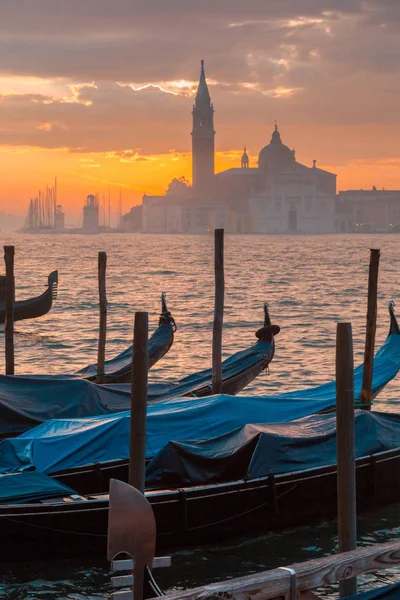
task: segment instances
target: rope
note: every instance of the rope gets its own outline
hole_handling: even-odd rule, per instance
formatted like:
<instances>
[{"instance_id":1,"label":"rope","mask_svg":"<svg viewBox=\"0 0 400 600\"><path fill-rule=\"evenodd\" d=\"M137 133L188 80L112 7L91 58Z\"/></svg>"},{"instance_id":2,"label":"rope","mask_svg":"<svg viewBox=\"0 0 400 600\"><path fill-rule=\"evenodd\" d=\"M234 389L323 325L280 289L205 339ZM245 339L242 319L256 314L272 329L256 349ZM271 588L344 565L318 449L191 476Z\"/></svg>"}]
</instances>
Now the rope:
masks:
<instances>
[{"instance_id":1,"label":"rope","mask_svg":"<svg viewBox=\"0 0 400 600\"><path fill-rule=\"evenodd\" d=\"M49 531L60 533L64 533L70 535L74 535L90 537L102 538L106 538L108 534L100 534L67 530L50 527L45 526L32 523L28 523L25 521L15 519L7 518L5 520L13 523L17 523L17 524L44 530Z\"/></svg>"}]
</instances>

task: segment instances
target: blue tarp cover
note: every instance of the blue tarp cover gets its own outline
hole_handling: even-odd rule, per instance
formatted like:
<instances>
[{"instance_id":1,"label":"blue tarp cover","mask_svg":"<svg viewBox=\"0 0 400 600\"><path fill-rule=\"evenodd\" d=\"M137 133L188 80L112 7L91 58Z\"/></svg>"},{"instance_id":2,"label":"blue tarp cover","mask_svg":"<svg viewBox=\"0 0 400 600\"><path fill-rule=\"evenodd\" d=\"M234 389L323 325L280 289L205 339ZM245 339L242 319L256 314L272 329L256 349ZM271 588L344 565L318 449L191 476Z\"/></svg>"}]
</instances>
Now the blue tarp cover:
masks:
<instances>
[{"instance_id":1,"label":"blue tarp cover","mask_svg":"<svg viewBox=\"0 0 400 600\"><path fill-rule=\"evenodd\" d=\"M8 376L0 375L0 432L4 433L16 431L22 431L49 419L57 418L88 417L96 414L100 416L127 409L128 400L121 394L109 392L106 386L99 386L83 379L69 376Z\"/></svg>"},{"instance_id":2,"label":"blue tarp cover","mask_svg":"<svg viewBox=\"0 0 400 600\"><path fill-rule=\"evenodd\" d=\"M127 410L130 406L130 384L118 384L101 386L78 377L64 376L0 376L0 433L7 434L24 431L38 424L54 418L77 418L111 414ZM223 362L223 377L232 377L251 366L264 363L271 350L271 344L260 341L250 348L235 354ZM148 384L149 403L164 397L183 395L211 381L211 370L207 370L186 377L177 384Z\"/></svg>"},{"instance_id":3,"label":"blue tarp cover","mask_svg":"<svg viewBox=\"0 0 400 600\"><path fill-rule=\"evenodd\" d=\"M0 504L19 503L30 501L67 496L75 493L72 489L57 481L37 471L27 471L22 473L16 473L0 474Z\"/></svg>"},{"instance_id":4,"label":"blue tarp cover","mask_svg":"<svg viewBox=\"0 0 400 600\"><path fill-rule=\"evenodd\" d=\"M118 414L81 419L58 419L48 421L15 438L3 440L0 444L0 469L18 468L24 465L34 465L41 471L48 473L92 463L127 458L129 454L130 413L126 411ZM262 397L237 397L225 395L218 395L195 399L173 399L148 406L147 433L147 457L154 457L170 440L207 439L222 435L249 423L262 423L287 421L312 413L317 408L326 407L326 401L293 401L267 400Z\"/></svg>"},{"instance_id":5,"label":"blue tarp cover","mask_svg":"<svg viewBox=\"0 0 400 600\"><path fill-rule=\"evenodd\" d=\"M395 583L397 584L392 584L373 590L366 592L361 592L361 593L344 598L341 600L399 600L400 596L400 583Z\"/></svg>"},{"instance_id":6,"label":"blue tarp cover","mask_svg":"<svg viewBox=\"0 0 400 600\"><path fill-rule=\"evenodd\" d=\"M374 395L378 394L381 389L397 375L400 369L400 335L396 334L390 334L383 345L376 354L374 358L373 371L373 391ZM292 399L297 398L318 400L331 399L333 404L335 403L336 393L336 381L331 382L315 387L293 392L284 393L280 395L280 399ZM363 363L354 370L354 393L356 401L360 399L363 375Z\"/></svg>"},{"instance_id":7,"label":"blue tarp cover","mask_svg":"<svg viewBox=\"0 0 400 600\"><path fill-rule=\"evenodd\" d=\"M274 440L280 440L292 436L287 443L296 446L296 452L308 438L307 444L319 444L319 439L324 439L313 464L326 464L333 462L335 419L334 415L314 415L296 423L286 424L294 418L310 414L315 403L310 401L296 402L267 402L262 398L237 398L223 395L192 400L172 400L150 406L148 410L146 458L154 458L172 439L175 443L196 440L196 448L200 440L211 440L215 447L210 453L226 452L232 455L232 447L245 447L252 452L252 440L263 430L257 430L258 425L267 432L275 432ZM114 415L84 419L53 420L43 424L16 438L0 442L0 470L7 471L35 466L39 470L48 474L89 464L129 458L129 412ZM361 436L359 450L362 454L367 448L376 451L400 445L397 433L399 419L396 415L362 412L357 418L358 427L369 427L374 436ZM308 453L305 458L293 456L287 457L287 468L306 468L309 458ZM260 462L256 453L249 467L249 477L259 477L266 463ZM267 463L272 470L282 469L282 463ZM206 441L203 447L208 448Z\"/></svg>"},{"instance_id":8,"label":"blue tarp cover","mask_svg":"<svg viewBox=\"0 0 400 600\"><path fill-rule=\"evenodd\" d=\"M314 415L287 423L247 425L219 437L208 440L175 442L171 440L148 465L146 473L146 484L150 487L177 487L255 478L332 465L336 464L336 414L330 415ZM400 447L400 415L357 410L355 419L356 458Z\"/></svg>"},{"instance_id":9,"label":"blue tarp cover","mask_svg":"<svg viewBox=\"0 0 400 600\"><path fill-rule=\"evenodd\" d=\"M130 404L130 395L129 386L118 386L122 389L112 389L114 386L99 386L79 378L38 376L34 377L22 377L0 376L0 433L20 432L51 419L65 419L106 415L105 426L108 427L109 415L126 410ZM160 422L172 432L181 426L178 424L184 420L188 439L191 428L198 431L198 422L191 426L188 420L192 415L198 421L199 416L210 423L211 430L205 427L203 438L221 434L222 423L215 422L220 418L227 419L232 426L224 431L252 422L273 422L291 420L335 406L335 381L312 388L270 396L251 397L239 396L237 398L225 396L196 399L179 398L160 402L160 406L154 411L163 415ZM378 352L374 360L373 393L378 393L400 370L400 335L391 334ZM361 365L355 371L355 398L359 400L363 369ZM165 415L168 410L174 413L167 418ZM84 431L88 425L84 422L81 425ZM153 414L153 409L150 405L148 414ZM210 411L214 414L210 417L206 414ZM231 358L224 362L230 365ZM168 439L183 439L172 436ZM64 428L66 424L60 423L60 427ZM101 422L96 421L97 426L101 426ZM117 415L115 419L119 420L121 416ZM161 449L155 445L156 451ZM79 429L79 425L73 427Z\"/></svg>"}]
</instances>

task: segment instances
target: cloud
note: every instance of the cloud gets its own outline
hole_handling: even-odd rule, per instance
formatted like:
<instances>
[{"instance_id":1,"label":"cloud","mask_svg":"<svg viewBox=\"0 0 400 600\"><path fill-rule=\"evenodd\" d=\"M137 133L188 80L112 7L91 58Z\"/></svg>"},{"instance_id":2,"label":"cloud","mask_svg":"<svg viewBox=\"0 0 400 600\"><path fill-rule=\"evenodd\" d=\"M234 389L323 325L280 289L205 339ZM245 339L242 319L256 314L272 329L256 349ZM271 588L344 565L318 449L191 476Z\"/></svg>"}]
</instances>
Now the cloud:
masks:
<instances>
[{"instance_id":1,"label":"cloud","mask_svg":"<svg viewBox=\"0 0 400 600\"><path fill-rule=\"evenodd\" d=\"M118 159L122 163L148 162L156 160L155 156L145 156L140 154L139 150L125 149L127 150L107 152L106 154L106 158Z\"/></svg>"},{"instance_id":2,"label":"cloud","mask_svg":"<svg viewBox=\"0 0 400 600\"><path fill-rule=\"evenodd\" d=\"M309 158L316 155L341 162L359 157L390 156L395 150L395 140L400 127L398 100L400 89L400 37L398 33L400 6L398 0L294 0L204 0L200 4L194 0L149 0L139 3L128 0L70 0L66 2L59 0L4 0L0 5L0 144L17 147L68 148L70 153L102 153L122 163L149 163L155 155L167 154L172 145L176 150L175 162L190 151L191 110L199 72L199 58L205 58L208 81L214 105L217 149L223 152L242 147L245 141L254 155L269 139L274 120L278 120L290 145Z\"/></svg>"}]
</instances>

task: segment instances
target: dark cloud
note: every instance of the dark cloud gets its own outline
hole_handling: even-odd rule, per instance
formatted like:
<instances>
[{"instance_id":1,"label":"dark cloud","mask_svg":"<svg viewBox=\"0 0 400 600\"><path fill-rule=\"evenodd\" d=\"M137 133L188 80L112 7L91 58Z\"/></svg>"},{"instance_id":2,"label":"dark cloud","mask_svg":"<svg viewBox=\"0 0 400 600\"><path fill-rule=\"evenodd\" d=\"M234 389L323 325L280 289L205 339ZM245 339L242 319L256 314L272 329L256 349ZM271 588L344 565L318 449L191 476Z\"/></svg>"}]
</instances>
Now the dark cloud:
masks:
<instances>
[{"instance_id":1,"label":"dark cloud","mask_svg":"<svg viewBox=\"0 0 400 600\"><path fill-rule=\"evenodd\" d=\"M72 79L125 80L156 81L180 77L191 78L195 75L194 60L205 54L216 78L231 81L249 78L253 75L248 63L248 54L279 55L281 45L285 43L296 44L300 59L306 56L311 45L317 44L321 51L334 47L338 53L348 57L357 52L357 41L372 34L387 45L387 32L378 30L383 23L392 30L394 21L398 20L400 11L394 0L304 0L300 3L296 0L205 0L200 3L194 0L148 0L139 2L130 0L69 0L21 0L17 2L8 0L2 3L0 10L0 71L5 73L68 77ZM367 55L375 54L374 64L385 67L387 54L381 44L372 43L367 49ZM321 27L306 20L322 18L336 26L332 40L328 40ZM286 23L300 19L304 21L303 26L291 27ZM352 27L345 26L348 19L353 23Z\"/></svg>"},{"instance_id":2,"label":"dark cloud","mask_svg":"<svg viewBox=\"0 0 400 600\"><path fill-rule=\"evenodd\" d=\"M137 92L116 83L155 84L181 79L194 80L198 77L198 60L205 57L208 77L216 82L210 88L216 111L217 146L221 149L239 147L245 141L256 149L268 141L271 125L276 118L291 128L296 146L308 123L323 128L339 126L344 133L343 148L353 157L363 149L352 140L354 128L380 124L382 128L399 126L398 96L400 92L399 62L400 40L398 33L400 6L398 0L276 0L167 0L68 0L21 0L17 2L6 0L0 4L0 75L49 78L59 85L95 82L94 86L74 87L62 96L40 93L33 83L30 93L8 95L0 101L1 144L42 146L46 148L67 147L73 150L116 152L121 159L135 160L135 156L122 156L127 149L140 149L138 160L146 160L147 154L167 152L170 147L186 152L190 147L190 124L191 96L168 94L152 87ZM380 149L384 142L377 140L376 149Z\"/></svg>"}]
</instances>

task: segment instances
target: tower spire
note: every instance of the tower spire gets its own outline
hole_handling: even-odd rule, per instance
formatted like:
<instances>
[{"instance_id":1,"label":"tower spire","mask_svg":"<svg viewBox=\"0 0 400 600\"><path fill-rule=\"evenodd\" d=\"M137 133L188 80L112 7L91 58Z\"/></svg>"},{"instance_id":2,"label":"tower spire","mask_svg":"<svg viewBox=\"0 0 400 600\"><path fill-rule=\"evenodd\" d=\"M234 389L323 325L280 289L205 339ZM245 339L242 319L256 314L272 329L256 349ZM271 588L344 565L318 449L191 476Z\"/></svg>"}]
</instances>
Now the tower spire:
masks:
<instances>
[{"instance_id":1,"label":"tower spire","mask_svg":"<svg viewBox=\"0 0 400 600\"><path fill-rule=\"evenodd\" d=\"M199 82L195 100L195 104L200 106L200 104L205 107L211 105L211 100L205 75L204 64L204 58L201 61L201 68Z\"/></svg>"},{"instance_id":2,"label":"tower spire","mask_svg":"<svg viewBox=\"0 0 400 600\"><path fill-rule=\"evenodd\" d=\"M202 58L199 82L192 113L193 117L192 142L192 173L193 187L200 191L206 191L209 187L212 178L214 174L214 139L215 135L213 119L214 110L212 105L204 70L204 61Z\"/></svg>"}]
</instances>

